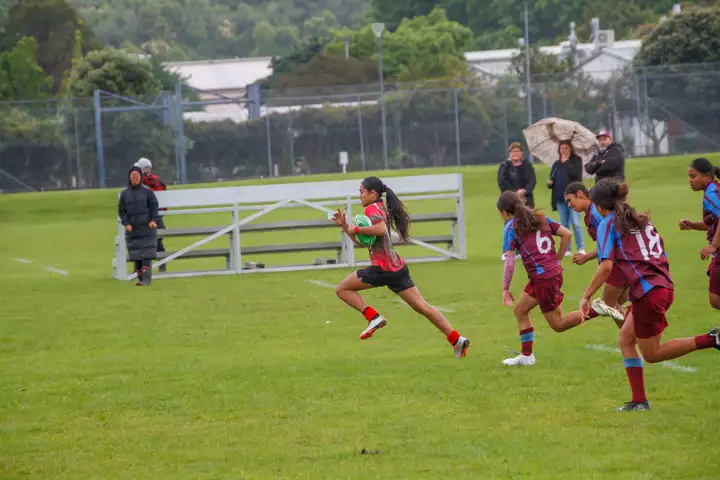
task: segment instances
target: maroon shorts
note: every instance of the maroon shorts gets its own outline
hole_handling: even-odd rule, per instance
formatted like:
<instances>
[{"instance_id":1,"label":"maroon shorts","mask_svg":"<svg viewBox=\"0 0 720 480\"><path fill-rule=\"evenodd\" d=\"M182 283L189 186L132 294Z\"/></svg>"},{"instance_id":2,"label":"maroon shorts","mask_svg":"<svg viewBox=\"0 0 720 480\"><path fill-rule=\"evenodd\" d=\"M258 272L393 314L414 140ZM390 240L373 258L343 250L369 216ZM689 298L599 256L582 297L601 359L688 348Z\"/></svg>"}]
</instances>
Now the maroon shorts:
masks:
<instances>
[{"instance_id":1,"label":"maroon shorts","mask_svg":"<svg viewBox=\"0 0 720 480\"><path fill-rule=\"evenodd\" d=\"M538 277L530 279L523 292L538 300L541 312L546 313L550 312L558 308L562 303L564 296L561 290L563 282L563 274L560 273L551 277Z\"/></svg>"},{"instance_id":2,"label":"maroon shorts","mask_svg":"<svg viewBox=\"0 0 720 480\"><path fill-rule=\"evenodd\" d=\"M627 285L626 279L624 275L618 266L618 264L614 264L613 268L610 274L605 283L613 286L621 288Z\"/></svg>"},{"instance_id":3,"label":"maroon shorts","mask_svg":"<svg viewBox=\"0 0 720 480\"><path fill-rule=\"evenodd\" d=\"M707 272L709 279L709 291L711 294L720 295L720 255L716 255L712 260L709 267Z\"/></svg>"},{"instance_id":4,"label":"maroon shorts","mask_svg":"<svg viewBox=\"0 0 720 480\"><path fill-rule=\"evenodd\" d=\"M655 287L639 299L632 301L631 305L626 312L626 316L632 311L635 332L637 337L645 339L660 335L668 325L666 314L674 300L674 291L663 287Z\"/></svg>"}]
</instances>

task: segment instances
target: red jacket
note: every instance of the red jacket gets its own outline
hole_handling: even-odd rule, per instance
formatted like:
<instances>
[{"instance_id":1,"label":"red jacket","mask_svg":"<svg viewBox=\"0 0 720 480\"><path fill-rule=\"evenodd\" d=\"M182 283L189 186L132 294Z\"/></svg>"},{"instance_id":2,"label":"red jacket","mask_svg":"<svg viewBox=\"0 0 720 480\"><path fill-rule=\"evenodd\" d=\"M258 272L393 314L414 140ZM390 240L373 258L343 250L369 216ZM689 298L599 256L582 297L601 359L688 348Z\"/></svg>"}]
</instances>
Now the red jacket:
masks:
<instances>
[{"instance_id":1,"label":"red jacket","mask_svg":"<svg viewBox=\"0 0 720 480\"><path fill-rule=\"evenodd\" d=\"M143 176L143 184L149 188L154 191L163 191L168 190L166 186L159 178L156 174L150 173ZM158 210L167 210L165 207Z\"/></svg>"}]
</instances>

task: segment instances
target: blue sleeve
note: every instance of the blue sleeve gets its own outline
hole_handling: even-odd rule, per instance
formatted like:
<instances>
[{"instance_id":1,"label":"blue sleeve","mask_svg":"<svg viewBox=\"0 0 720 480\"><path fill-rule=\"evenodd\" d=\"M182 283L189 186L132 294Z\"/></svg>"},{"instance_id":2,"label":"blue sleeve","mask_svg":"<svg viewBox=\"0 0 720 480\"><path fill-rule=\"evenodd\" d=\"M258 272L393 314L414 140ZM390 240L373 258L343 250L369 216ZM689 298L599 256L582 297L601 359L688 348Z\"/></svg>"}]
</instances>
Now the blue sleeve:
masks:
<instances>
[{"instance_id":1,"label":"blue sleeve","mask_svg":"<svg viewBox=\"0 0 720 480\"><path fill-rule=\"evenodd\" d=\"M503 237L503 253L512 250L512 244L515 238L514 228L512 228L511 222L508 222L504 228Z\"/></svg>"},{"instance_id":2,"label":"blue sleeve","mask_svg":"<svg viewBox=\"0 0 720 480\"><path fill-rule=\"evenodd\" d=\"M720 217L720 198L718 194L718 189L714 187L714 189L706 191L703 201L703 207L705 211L712 212L715 216Z\"/></svg>"},{"instance_id":3,"label":"blue sleeve","mask_svg":"<svg viewBox=\"0 0 720 480\"><path fill-rule=\"evenodd\" d=\"M616 238L615 228L613 222L603 221L598 228L597 242L598 248L598 261L602 262L603 260L613 259L612 255Z\"/></svg>"},{"instance_id":4,"label":"blue sleeve","mask_svg":"<svg viewBox=\"0 0 720 480\"><path fill-rule=\"evenodd\" d=\"M602 223L603 219L603 218L597 210L594 204L591 207L591 213L592 219L591 224L593 224L594 223L596 228Z\"/></svg>"}]
</instances>

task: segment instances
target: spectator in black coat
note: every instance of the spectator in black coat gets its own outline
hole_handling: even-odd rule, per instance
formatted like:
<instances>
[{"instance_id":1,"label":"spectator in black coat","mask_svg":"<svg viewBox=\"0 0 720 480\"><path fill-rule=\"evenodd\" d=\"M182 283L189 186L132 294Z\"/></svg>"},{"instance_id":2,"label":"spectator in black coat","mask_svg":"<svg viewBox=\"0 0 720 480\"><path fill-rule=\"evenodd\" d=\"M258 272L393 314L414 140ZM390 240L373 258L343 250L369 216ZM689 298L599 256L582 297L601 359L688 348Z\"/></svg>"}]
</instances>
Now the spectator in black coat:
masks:
<instances>
[{"instance_id":1,"label":"spectator in black coat","mask_svg":"<svg viewBox=\"0 0 720 480\"><path fill-rule=\"evenodd\" d=\"M509 147L509 158L501 164L498 170L498 183L501 193L509 190L519 194L530 208L534 208L534 189L536 185L536 174L531 160L523 158L523 149L521 144L517 142L513 142Z\"/></svg>"},{"instance_id":2,"label":"spectator in black coat","mask_svg":"<svg viewBox=\"0 0 720 480\"><path fill-rule=\"evenodd\" d=\"M139 167L133 166L128 173L129 186L121 192L118 204L118 213L121 223L125 226L128 255L129 260L134 262L138 278L137 285L149 286L151 282L151 261L157 256L157 224L159 220L158 207L158 202L154 192L142 184L143 172Z\"/></svg>"},{"instance_id":3,"label":"spectator in black coat","mask_svg":"<svg viewBox=\"0 0 720 480\"><path fill-rule=\"evenodd\" d=\"M606 130L602 130L596 135L600 149L585 166L585 171L591 175L595 174L596 182L606 178L616 178L621 180L625 179L624 171L625 169L625 152L622 146L613 142L610 132Z\"/></svg>"},{"instance_id":4,"label":"spectator in black coat","mask_svg":"<svg viewBox=\"0 0 720 480\"><path fill-rule=\"evenodd\" d=\"M582 182L582 159L576 155L570 142L563 142L559 144L558 151L559 159L553 163L547 184L551 191L551 201L552 209L558 212L562 225L569 229L572 228L578 253L584 254L584 235L580 217L578 213L569 207L565 199L565 189L569 184L577 182ZM565 256L571 255L570 249Z\"/></svg>"}]
</instances>

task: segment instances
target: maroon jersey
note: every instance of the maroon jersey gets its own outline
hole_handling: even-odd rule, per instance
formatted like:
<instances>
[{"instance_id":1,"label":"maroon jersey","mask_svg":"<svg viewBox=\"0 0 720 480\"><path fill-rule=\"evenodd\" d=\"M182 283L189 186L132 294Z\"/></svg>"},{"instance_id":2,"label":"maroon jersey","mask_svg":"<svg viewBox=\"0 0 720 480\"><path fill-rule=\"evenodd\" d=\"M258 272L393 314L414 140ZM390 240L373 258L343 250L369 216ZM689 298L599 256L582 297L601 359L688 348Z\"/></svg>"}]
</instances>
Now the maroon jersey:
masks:
<instances>
[{"instance_id":1,"label":"maroon jersey","mask_svg":"<svg viewBox=\"0 0 720 480\"><path fill-rule=\"evenodd\" d=\"M519 235L514 226L514 219L510 219L505 225L503 236L503 252L514 251L519 251L524 265L530 279L541 277L549 278L562 273L562 268L557 258L553 236L556 235L561 225L553 220L547 219L546 225L538 230Z\"/></svg>"},{"instance_id":2,"label":"maroon jersey","mask_svg":"<svg viewBox=\"0 0 720 480\"><path fill-rule=\"evenodd\" d=\"M641 298L655 287L662 287L674 290L674 285L670 276L668 259L662 238L657 232L652 223L648 223L642 230L633 231L625 236L616 231L614 224L614 214L610 214L603 220L598 230L598 261L612 260L624 275L630 289L629 294L630 300L636 300Z\"/></svg>"},{"instance_id":3,"label":"maroon jersey","mask_svg":"<svg viewBox=\"0 0 720 480\"><path fill-rule=\"evenodd\" d=\"M369 249L370 260L372 265L380 267L383 271L394 272L401 270L406 264L405 260L395 252L392 246L389 225L388 232L384 237L377 237L375 242ZM383 222L387 224L387 213L382 200L369 205L364 209L365 215L369 218L373 225Z\"/></svg>"}]
</instances>

